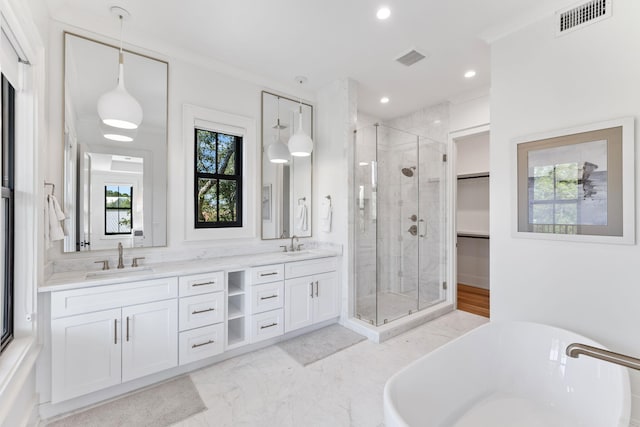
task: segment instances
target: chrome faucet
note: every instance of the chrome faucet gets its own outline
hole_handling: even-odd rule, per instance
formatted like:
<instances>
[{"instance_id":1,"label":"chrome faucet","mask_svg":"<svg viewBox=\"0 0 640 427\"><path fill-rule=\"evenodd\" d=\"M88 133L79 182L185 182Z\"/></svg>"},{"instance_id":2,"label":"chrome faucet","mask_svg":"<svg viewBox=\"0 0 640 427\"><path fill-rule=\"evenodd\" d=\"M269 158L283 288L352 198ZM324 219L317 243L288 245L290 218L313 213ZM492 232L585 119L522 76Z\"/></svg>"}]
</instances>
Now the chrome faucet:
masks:
<instances>
[{"instance_id":1,"label":"chrome faucet","mask_svg":"<svg viewBox=\"0 0 640 427\"><path fill-rule=\"evenodd\" d=\"M291 238L291 244L289 250L292 252L296 251L296 247L294 245L294 239L296 239L296 241L299 241L299 239L296 235L292 235Z\"/></svg>"},{"instance_id":2,"label":"chrome faucet","mask_svg":"<svg viewBox=\"0 0 640 427\"><path fill-rule=\"evenodd\" d=\"M119 242L118 245L118 263L117 267L118 269L122 269L124 268L123 259L123 246L121 242Z\"/></svg>"}]
</instances>

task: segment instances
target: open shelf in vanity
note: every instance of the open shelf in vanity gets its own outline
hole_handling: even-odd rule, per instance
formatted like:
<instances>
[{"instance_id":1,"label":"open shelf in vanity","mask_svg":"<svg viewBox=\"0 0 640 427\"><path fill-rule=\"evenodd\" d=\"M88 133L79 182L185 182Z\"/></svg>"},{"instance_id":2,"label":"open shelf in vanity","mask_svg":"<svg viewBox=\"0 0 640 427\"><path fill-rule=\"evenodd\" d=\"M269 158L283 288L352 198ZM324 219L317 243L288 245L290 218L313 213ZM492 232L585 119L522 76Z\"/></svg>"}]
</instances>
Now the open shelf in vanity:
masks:
<instances>
[{"instance_id":1,"label":"open shelf in vanity","mask_svg":"<svg viewBox=\"0 0 640 427\"><path fill-rule=\"evenodd\" d=\"M237 271L232 271L228 273L227 306L227 343L226 348L231 349L246 344L248 339L246 317L247 287L247 279L244 269Z\"/></svg>"}]
</instances>

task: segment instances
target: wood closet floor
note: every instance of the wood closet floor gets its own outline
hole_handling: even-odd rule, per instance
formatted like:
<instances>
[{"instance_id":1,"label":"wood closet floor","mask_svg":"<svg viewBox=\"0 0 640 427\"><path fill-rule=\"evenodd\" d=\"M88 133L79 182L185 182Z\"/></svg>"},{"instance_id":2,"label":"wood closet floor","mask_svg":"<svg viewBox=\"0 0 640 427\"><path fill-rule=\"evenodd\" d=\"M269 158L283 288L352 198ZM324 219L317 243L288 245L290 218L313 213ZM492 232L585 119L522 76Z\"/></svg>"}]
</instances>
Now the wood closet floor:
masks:
<instances>
[{"instance_id":1,"label":"wood closet floor","mask_svg":"<svg viewBox=\"0 0 640 427\"><path fill-rule=\"evenodd\" d=\"M489 318L490 308L490 291L485 289L470 286L461 284L457 284L457 309Z\"/></svg>"}]
</instances>

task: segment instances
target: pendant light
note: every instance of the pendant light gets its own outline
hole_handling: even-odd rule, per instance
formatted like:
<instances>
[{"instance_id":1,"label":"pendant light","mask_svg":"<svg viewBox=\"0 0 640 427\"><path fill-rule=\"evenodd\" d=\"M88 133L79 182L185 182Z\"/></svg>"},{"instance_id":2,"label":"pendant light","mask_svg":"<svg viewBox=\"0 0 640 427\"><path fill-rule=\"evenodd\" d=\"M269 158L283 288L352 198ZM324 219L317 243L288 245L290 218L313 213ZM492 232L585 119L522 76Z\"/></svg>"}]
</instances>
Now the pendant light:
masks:
<instances>
[{"instance_id":1,"label":"pendant light","mask_svg":"<svg viewBox=\"0 0 640 427\"><path fill-rule=\"evenodd\" d=\"M281 142L280 135L280 130L286 128L287 126L280 123L279 108L279 104L280 98L278 95L277 100L277 123L272 127L277 130L277 135L274 140L267 148L267 155L271 163L281 164L289 162L290 155L289 150L285 144Z\"/></svg>"},{"instance_id":2,"label":"pendant light","mask_svg":"<svg viewBox=\"0 0 640 427\"><path fill-rule=\"evenodd\" d=\"M100 130L104 138L114 141L123 142L132 142L137 134L138 129L124 129L111 126L105 124L100 120L98 120Z\"/></svg>"},{"instance_id":3,"label":"pendant light","mask_svg":"<svg viewBox=\"0 0 640 427\"><path fill-rule=\"evenodd\" d=\"M116 15L120 21L120 40L118 85L113 90L103 94L98 101L97 108L99 117L104 124L112 127L126 129L136 129L142 121L143 115L142 107L138 101L127 92L124 82L124 75L122 37L123 21L130 17L129 11L115 6L110 9L112 13Z\"/></svg>"},{"instance_id":4,"label":"pendant light","mask_svg":"<svg viewBox=\"0 0 640 427\"><path fill-rule=\"evenodd\" d=\"M313 148L313 140L304 132L302 124L303 115L302 112L302 103L300 97L299 104L299 116L298 129L290 138L288 142L288 146L291 156L305 157L311 155ZM307 81L306 77L299 76L295 80L301 85Z\"/></svg>"}]
</instances>

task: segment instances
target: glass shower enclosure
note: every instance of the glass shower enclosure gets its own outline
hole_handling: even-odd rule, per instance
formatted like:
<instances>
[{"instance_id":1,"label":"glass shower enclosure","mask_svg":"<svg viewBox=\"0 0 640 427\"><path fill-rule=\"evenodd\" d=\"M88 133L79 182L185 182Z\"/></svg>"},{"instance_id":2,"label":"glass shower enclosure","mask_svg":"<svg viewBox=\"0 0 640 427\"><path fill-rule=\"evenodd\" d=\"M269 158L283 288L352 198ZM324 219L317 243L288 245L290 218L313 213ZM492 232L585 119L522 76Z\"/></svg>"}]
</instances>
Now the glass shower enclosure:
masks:
<instances>
[{"instance_id":1,"label":"glass shower enclosure","mask_svg":"<svg viewBox=\"0 0 640 427\"><path fill-rule=\"evenodd\" d=\"M354 233L355 317L376 326L404 317L446 300L447 264L447 181L446 144L421 136L379 124L358 129L355 133L354 197L355 203Z\"/></svg>"}]
</instances>

